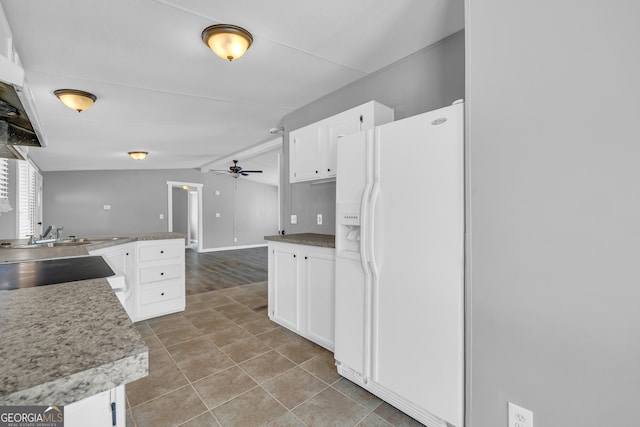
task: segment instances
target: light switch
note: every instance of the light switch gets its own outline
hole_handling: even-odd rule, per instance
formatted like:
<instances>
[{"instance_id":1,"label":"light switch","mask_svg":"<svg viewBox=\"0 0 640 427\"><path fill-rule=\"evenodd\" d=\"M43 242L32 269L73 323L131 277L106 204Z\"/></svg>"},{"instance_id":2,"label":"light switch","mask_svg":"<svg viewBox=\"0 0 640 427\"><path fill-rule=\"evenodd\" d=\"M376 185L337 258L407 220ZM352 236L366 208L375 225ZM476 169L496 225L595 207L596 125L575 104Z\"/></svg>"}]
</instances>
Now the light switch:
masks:
<instances>
[{"instance_id":1,"label":"light switch","mask_svg":"<svg viewBox=\"0 0 640 427\"><path fill-rule=\"evenodd\" d=\"M317 214L317 225L322 225L323 217L322 219L322 214Z\"/></svg>"},{"instance_id":2,"label":"light switch","mask_svg":"<svg viewBox=\"0 0 640 427\"><path fill-rule=\"evenodd\" d=\"M219 213L215 213L215 217L218 218L222 217L221 216L221 214Z\"/></svg>"},{"instance_id":3,"label":"light switch","mask_svg":"<svg viewBox=\"0 0 640 427\"><path fill-rule=\"evenodd\" d=\"M297 224L297 215L293 214L291 216L291 224Z\"/></svg>"},{"instance_id":4,"label":"light switch","mask_svg":"<svg viewBox=\"0 0 640 427\"><path fill-rule=\"evenodd\" d=\"M164 219L164 214L159 214L159 219L162 219L160 220Z\"/></svg>"},{"instance_id":5,"label":"light switch","mask_svg":"<svg viewBox=\"0 0 640 427\"><path fill-rule=\"evenodd\" d=\"M105 210L109 210L111 209L111 205L103 205L103 209Z\"/></svg>"}]
</instances>

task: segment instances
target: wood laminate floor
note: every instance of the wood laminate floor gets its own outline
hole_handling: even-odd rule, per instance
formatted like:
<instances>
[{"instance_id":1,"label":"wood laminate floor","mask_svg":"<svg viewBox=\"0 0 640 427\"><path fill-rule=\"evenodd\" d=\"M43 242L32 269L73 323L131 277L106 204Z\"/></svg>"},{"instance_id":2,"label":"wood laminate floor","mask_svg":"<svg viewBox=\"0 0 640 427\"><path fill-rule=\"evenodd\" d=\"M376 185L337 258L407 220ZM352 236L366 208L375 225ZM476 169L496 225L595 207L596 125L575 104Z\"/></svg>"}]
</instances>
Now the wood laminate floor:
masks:
<instances>
[{"instance_id":1,"label":"wood laminate floor","mask_svg":"<svg viewBox=\"0 0 640 427\"><path fill-rule=\"evenodd\" d=\"M267 281L268 263L267 247L254 248L202 253L187 249L185 258L186 280L186 295L191 295L254 283Z\"/></svg>"}]
</instances>

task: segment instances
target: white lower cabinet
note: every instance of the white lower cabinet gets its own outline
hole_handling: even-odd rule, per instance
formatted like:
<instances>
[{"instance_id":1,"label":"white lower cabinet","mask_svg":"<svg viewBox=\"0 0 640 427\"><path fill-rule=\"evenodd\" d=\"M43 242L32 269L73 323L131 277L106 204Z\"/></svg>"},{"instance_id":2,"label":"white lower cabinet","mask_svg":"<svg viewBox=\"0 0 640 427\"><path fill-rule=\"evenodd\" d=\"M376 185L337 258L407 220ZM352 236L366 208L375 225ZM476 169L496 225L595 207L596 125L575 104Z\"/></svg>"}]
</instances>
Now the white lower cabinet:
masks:
<instances>
[{"instance_id":1,"label":"white lower cabinet","mask_svg":"<svg viewBox=\"0 0 640 427\"><path fill-rule=\"evenodd\" d=\"M126 412L125 385L121 385L113 389L105 391L79 401L64 406L64 423L65 427L84 427L88 426L97 427L126 427Z\"/></svg>"},{"instance_id":2,"label":"white lower cabinet","mask_svg":"<svg viewBox=\"0 0 640 427\"><path fill-rule=\"evenodd\" d=\"M268 285L269 315L271 320L332 351L334 347L335 285L335 250L330 248L275 242L269 242L269 272Z\"/></svg>"},{"instance_id":3,"label":"white lower cabinet","mask_svg":"<svg viewBox=\"0 0 640 427\"><path fill-rule=\"evenodd\" d=\"M127 286L125 308L131 319L135 322L176 312L184 311L186 302L185 275L185 251L183 239L166 239L160 240L138 241L90 251L91 255L102 255L115 273L120 275L124 275Z\"/></svg>"}]
</instances>

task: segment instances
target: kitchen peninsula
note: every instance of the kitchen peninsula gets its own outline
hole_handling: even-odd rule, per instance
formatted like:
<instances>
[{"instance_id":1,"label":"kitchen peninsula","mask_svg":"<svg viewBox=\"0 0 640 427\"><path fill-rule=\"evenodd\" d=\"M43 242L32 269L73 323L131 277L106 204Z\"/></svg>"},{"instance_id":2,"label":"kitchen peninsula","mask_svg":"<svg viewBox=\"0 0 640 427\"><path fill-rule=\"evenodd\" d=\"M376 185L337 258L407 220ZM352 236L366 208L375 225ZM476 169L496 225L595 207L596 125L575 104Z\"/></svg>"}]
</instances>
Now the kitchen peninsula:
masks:
<instances>
[{"instance_id":1,"label":"kitchen peninsula","mask_svg":"<svg viewBox=\"0 0 640 427\"><path fill-rule=\"evenodd\" d=\"M106 277L51 285L0 291L0 320L4 326L0 332L0 405L65 405L65 425L71 426L82 425L91 415L92 425L112 425L112 417L116 417L118 426L124 426L125 402L123 385L148 375L149 365L148 349ZM88 256L107 250L115 251L136 245L144 260L154 256L155 248L183 241L183 235L176 233L133 234L118 238L95 238L85 245L26 248L0 248L0 263L18 263L26 261ZM180 256L175 263L182 266L182 279L184 279L184 257ZM16 246L25 241L9 241ZM113 266L107 255L102 256ZM131 256L139 255L131 250Z\"/></svg>"}]
</instances>

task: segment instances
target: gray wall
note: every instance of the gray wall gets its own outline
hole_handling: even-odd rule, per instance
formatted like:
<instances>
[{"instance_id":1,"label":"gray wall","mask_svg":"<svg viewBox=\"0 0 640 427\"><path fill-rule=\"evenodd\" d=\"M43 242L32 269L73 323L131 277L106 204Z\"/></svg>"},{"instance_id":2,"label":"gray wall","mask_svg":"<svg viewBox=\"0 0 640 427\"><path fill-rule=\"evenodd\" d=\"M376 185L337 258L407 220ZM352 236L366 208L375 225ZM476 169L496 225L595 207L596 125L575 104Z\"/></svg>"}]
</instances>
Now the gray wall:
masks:
<instances>
[{"instance_id":1,"label":"gray wall","mask_svg":"<svg viewBox=\"0 0 640 427\"><path fill-rule=\"evenodd\" d=\"M185 234L185 240L188 244L188 209L189 211L188 203L188 191L180 187L174 187L172 190L172 231Z\"/></svg>"},{"instance_id":2,"label":"gray wall","mask_svg":"<svg viewBox=\"0 0 640 427\"><path fill-rule=\"evenodd\" d=\"M277 233L277 188L223 175L203 174L196 170L180 169L176 170L44 172L44 223L64 225L66 234L82 236L117 235L129 233L164 231L168 230L167 217L167 181L203 183L203 249L266 243L262 236ZM255 211L261 212L261 216L246 220L246 214ZM245 206L245 212L238 213L235 208L237 200ZM104 210L102 205L111 205L111 210ZM159 218L160 214L164 214L164 219ZM221 194L215 195L216 189Z\"/></svg>"},{"instance_id":3,"label":"gray wall","mask_svg":"<svg viewBox=\"0 0 640 427\"><path fill-rule=\"evenodd\" d=\"M638 130L640 79L638 2L617 0L612 2L467 0L467 106L469 186L468 190L470 241L468 283L470 414L470 427L507 427L507 400L533 410L536 426L602 427L640 424L633 412L640 394L640 290L637 265L640 258L640 145Z\"/></svg>"},{"instance_id":4,"label":"gray wall","mask_svg":"<svg viewBox=\"0 0 640 427\"><path fill-rule=\"evenodd\" d=\"M457 99L464 98L464 32L459 32L442 41L428 47L293 112L285 116L283 120L285 129L283 170L281 175L282 201L282 226L288 234L300 232L335 233L335 183L313 184L305 183L289 184L288 179L289 175L288 158L288 132L370 101L375 100L395 109L395 120L415 115L450 104ZM289 218L292 213L298 214L298 225L292 225ZM323 225L316 225L316 213L323 213Z\"/></svg>"},{"instance_id":5,"label":"gray wall","mask_svg":"<svg viewBox=\"0 0 640 427\"><path fill-rule=\"evenodd\" d=\"M18 179L17 164L16 160L10 159L8 163L9 181L8 193L10 205L13 209L11 211L0 214L0 239L15 239L17 232L17 188Z\"/></svg>"}]
</instances>

